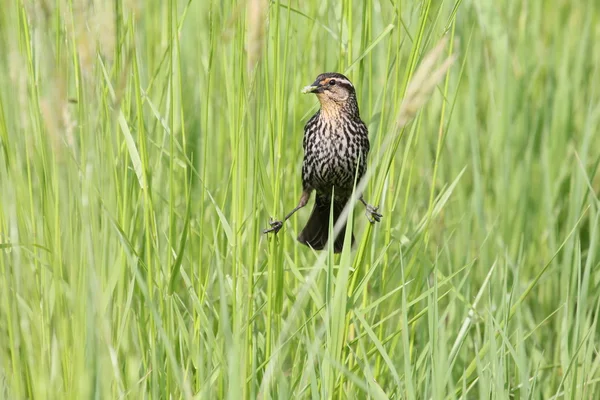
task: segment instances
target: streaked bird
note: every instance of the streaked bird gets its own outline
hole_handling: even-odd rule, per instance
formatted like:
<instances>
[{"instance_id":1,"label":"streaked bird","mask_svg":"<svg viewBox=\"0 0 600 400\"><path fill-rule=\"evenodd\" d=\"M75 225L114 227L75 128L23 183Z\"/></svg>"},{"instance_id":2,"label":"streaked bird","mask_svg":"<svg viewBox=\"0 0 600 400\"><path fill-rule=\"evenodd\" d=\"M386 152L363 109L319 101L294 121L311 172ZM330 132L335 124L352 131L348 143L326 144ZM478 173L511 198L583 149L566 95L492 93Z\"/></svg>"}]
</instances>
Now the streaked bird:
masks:
<instances>
[{"instance_id":1,"label":"streaked bird","mask_svg":"<svg viewBox=\"0 0 600 400\"><path fill-rule=\"evenodd\" d=\"M370 148L367 127L360 118L355 89L347 77L338 73L323 73L317 77L313 84L304 88L302 93L315 93L320 103L321 107L308 121L304 128L304 158L302 166L302 181L303 189L298 205L281 220L270 220L270 226L264 233L277 233L282 227L284 222L306 205L313 191L316 192L315 203L308 221L298 237L298 241L316 250L321 250L326 247L329 236L330 209L333 205L333 219L334 225L352 194L355 180L359 181L366 171L367 157ZM383 216L378 211L378 207L373 207L366 202L361 194L359 198L366 208L367 217L371 223L379 222ZM334 252L338 253L342 250L346 229L345 224L333 244ZM351 242L355 243L353 234Z\"/></svg>"}]
</instances>

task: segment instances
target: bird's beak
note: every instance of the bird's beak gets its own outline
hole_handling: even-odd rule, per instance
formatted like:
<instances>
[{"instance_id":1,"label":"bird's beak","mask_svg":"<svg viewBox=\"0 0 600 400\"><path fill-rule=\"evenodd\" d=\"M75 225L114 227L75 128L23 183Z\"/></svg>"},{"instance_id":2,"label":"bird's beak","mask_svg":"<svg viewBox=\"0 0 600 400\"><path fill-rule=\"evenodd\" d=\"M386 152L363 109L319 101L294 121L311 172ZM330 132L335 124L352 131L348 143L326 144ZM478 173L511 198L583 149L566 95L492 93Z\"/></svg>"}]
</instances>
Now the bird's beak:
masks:
<instances>
[{"instance_id":1,"label":"bird's beak","mask_svg":"<svg viewBox=\"0 0 600 400\"><path fill-rule=\"evenodd\" d=\"M312 85L307 86L302 89L302 93L306 94L311 93L320 93L323 91L322 88L323 87L320 83L319 81L315 81Z\"/></svg>"}]
</instances>

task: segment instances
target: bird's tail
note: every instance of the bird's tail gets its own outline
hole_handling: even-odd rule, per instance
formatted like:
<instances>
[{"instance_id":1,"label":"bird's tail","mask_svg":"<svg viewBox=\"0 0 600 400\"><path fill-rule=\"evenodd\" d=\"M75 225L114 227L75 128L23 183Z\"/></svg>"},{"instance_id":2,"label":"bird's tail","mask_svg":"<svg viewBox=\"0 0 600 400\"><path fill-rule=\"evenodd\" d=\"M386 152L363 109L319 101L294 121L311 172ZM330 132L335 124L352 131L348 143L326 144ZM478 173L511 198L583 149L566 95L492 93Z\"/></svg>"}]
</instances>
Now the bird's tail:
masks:
<instances>
[{"instance_id":1,"label":"bird's tail","mask_svg":"<svg viewBox=\"0 0 600 400\"><path fill-rule=\"evenodd\" d=\"M298 241L316 250L320 250L324 249L327 243L329 230L329 222L331 203L331 197L317 195L314 206L308 221L298 237ZM334 252L338 253L342 251L346 229L345 223L334 243ZM333 220L334 226L346 203L333 201ZM351 244L354 245L354 235L352 234Z\"/></svg>"}]
</instances>

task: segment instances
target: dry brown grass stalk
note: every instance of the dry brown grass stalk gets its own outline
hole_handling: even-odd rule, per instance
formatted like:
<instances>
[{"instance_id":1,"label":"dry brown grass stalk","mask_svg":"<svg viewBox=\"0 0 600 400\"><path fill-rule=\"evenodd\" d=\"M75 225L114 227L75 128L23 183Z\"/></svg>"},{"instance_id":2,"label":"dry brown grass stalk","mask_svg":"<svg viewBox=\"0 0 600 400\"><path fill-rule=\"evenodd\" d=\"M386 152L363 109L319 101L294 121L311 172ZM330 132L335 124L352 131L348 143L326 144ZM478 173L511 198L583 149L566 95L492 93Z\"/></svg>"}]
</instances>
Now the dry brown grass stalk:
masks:
<instances>
[{"instance_id":1,"label":"dry brown grass stalk","mask_svg":"<svg viewBox=\"0 0 600 400\"><path fill-rule=\"evenodd\" d=\"M456 59L456 55L454 54L446 58L439 67L435 67L443 53L448 39L445 36L432 50L427 53L418 67L409 83L403 100L400 109L397 120L397 127L401 128L407 125L415 116L419 109L423 107L428 100L433 90L441 81L450 67Z\"/></svg>"},{"instance_id":2,"label":"dry brown grass stalk","mask_svg":"<svg viewBox=\"0 0 600 400\"><path fill-rule=\"evenodd\" d=\"M247 56L247 66L249 71L251 71L262 56L265 35L267 23L268 5L268 0L248 0L247 7L247 40L246 44Z\"/></svg>"}]
</instances>

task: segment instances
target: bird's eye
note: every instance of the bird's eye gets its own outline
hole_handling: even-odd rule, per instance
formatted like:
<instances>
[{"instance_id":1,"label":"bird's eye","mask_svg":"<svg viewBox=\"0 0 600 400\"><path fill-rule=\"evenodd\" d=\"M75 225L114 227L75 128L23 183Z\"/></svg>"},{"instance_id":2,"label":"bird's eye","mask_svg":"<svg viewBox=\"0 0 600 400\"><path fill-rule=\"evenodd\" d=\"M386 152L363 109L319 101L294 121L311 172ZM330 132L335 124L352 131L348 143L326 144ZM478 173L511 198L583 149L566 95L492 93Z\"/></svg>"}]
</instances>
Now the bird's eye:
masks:
<instances>
[{"instance_id":1,"label":"bird's eye","mask_svg":"<svg viewBox=\"0 0 600 400\"><path fill-rule=\"evenodd\" d=\"M336 84L336 81L333 79L332 78L329 82L329 85L332 86Z\"/></svg>"}]
</instances>

